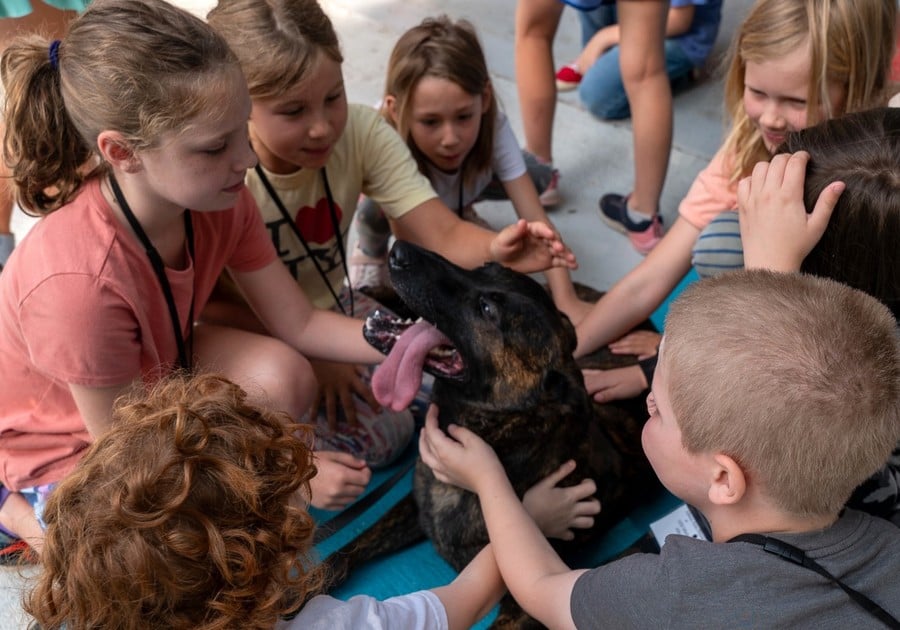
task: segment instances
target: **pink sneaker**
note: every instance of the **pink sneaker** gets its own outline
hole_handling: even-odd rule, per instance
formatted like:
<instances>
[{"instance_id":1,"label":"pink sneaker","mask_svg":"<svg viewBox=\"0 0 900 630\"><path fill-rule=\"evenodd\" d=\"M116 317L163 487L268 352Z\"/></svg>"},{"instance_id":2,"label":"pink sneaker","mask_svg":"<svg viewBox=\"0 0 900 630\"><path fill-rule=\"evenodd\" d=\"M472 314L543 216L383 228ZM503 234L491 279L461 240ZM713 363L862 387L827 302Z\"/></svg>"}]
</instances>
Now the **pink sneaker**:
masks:
<instances>
[{"instance_id":1,"label":"pink sneaker","mask_svg":"<svg viewBox=\"0 0 900 630\"><path fill-rule=\"evenodd\" d=\"M656 246L663 237L662 220L658 214L647 220L636 223L629 218L627 210L627 196L616 194L607 194L600 199L599 204L601 217L610 227L628 236L632 244L639 253L646 255Z\"/></svg>"},{"instance_id":2,"label":"pink sneaker","mask_svg":"<svg viewBox=\"0 0 900 630\"><path fill-rule=\"evenodd\" d=\"M562 67L556 74L556 86L558 91L562 92L571 91L577 88L583 78L576 63L571 63Z\"/></svg>"}]
</instances>

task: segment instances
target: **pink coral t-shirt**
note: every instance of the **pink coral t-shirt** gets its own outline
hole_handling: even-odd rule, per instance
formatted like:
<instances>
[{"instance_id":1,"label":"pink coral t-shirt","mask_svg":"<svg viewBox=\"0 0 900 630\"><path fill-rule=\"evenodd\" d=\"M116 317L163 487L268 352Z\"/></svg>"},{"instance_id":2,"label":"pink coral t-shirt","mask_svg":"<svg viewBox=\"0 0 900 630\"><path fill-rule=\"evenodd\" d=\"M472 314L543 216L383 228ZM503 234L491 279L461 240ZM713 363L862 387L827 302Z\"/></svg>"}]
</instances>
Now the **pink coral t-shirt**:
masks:
<instances>
[{"instance_id":1,"label":"pink coral t-shirt","mask_svg":"<svg viewBox=\"0 0 900 630\"><path fill-rule=\"evenodd\" d=\"M59 481L75 464L91 439L69 391L69 383L98 388L125 384L139 378L150 381L169 371L177 362L177 349L167 304L144 249L126 226L119 223L100 191L98 179L87 182L74 201L39 221L16 249L0 277L0 482L12 490ZM223 268L247 272L261 269L277 258L250 192L244 189L233 209L213 212L192 212L195 255L184 270L166 269L186 339L189 332L188 316L193 292L195 314L202 311Z\"/></svg>"},{"instance_id":2,"label":"pink coral t-shirt","mask_svg":"<svg viewBox=\"0 0 900 630\"><path fill-rule=\"evenodd\" d=\"M726 211L735 210L737 206L737 184L730 181L733 156L726 153L725 148L720 148L707 166L698 174L685 197L679 206L679 214L692 225L701 231L719 214Z\"/></svg>"}]
</instances>

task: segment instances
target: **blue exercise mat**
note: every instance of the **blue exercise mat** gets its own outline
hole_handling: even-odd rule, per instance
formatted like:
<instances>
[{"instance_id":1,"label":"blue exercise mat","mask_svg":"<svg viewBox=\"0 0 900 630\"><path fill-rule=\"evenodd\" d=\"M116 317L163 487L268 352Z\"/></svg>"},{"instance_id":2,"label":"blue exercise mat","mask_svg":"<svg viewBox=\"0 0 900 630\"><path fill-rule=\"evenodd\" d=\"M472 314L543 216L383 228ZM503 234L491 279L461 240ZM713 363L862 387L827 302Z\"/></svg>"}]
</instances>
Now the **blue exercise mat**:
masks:
<instances>
[{"instance_id":1,"label":"blue exercise mat","mask_svg":"<svg viewBox=\"0 0 900 630\"><path fill-rule=\"evenodd\" d=\"M456 577L457 572L437 554L430 541L424 541L356 568L345 583L331 593L336 598L345 600L355 595L364 594L381 599L447 584ZM351 542L369 527L393 505L411 491L413 470L408 464L417 456L415 445L411 446L398 462L389 468L375 473L367 491L357 502L364 501L369 494L378 493L381 486L399 472L403 475L387 492L354 519L316 546L319 556L323 558ZM598 566L625 550L648 532L650 523L675 509L681 502L667 492L662 492L621 521L600 540L585 549L585 555L574 564L578 567ZM340 516L341 512L330 512L312 508L311 512L321 526L327 528L329 521ZM474 628L487 628L496 616L496 608Z\"/></svg>"}]
</instances>

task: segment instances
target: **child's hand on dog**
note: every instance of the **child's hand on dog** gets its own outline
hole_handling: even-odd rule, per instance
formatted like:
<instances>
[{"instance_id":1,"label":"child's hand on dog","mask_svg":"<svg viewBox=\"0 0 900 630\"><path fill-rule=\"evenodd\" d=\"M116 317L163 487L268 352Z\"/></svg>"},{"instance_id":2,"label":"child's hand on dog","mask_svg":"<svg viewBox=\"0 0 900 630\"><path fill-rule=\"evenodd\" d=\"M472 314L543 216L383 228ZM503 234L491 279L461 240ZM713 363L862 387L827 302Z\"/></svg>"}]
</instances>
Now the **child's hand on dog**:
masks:
<instances>
[{"instance_id":1,"label":"child's hand on dog","mask_svg":"<svg viewBox=\"0 0 900 630\"><path fill-rule=\"evenodd\" d=\"M490 252L493 260L520 272L529 273L543 271L551 267L565 267L573 269L578 268L575 256L562 241L558 233L549 225L539 221L529 222L521 218L519 221L502 229L490 243Z\"/></svg>"},{"instance_id":2,"label":"child's hand on dog","mask_svg":"<svg viewBox=\"0 0 900 630\"><path fill-rule=\"evenodd\" d=\"M448 426L448 435L438 427L438 408L432 404L427 413L425 426L420 435L420 455L424 463L430 467L438 480L477 493L482 500L489 499L493 488L509 485L504 468L490 445L468 429L452 424ZM591 496L597 491L594 481L587 479L577 485L563 488L556 485L574 470L576 464L570 460L526 492L523 504L545 536L567 540L574 538L573 528L590 528L593 524L593 516L600 512L600 502Z\"/></svg>"},{"instance_id":3,"label":"child's hand on dog","mask_svg":"<svg viewBox=\"0 0 900 630\"><path fill-rule=\"evenodd\" d=\"M592 527L594 523L594 516L600 512L601 508L599 500L592 496L596 493L596 483L590 479L584 479L577 485L562 487L557 485L575 470L576 466L574 460L567 460L555 471L526 491L522 500L524 506L546 537L567 540L575 539L573 529L584 529Z\"/></svg>"},{"instance_id":4,"label":"child's hand on dog","mask_svg":"<svg viewBox=\"0 0 900 630\"><path fill-rule=\"evenodd\" d=\"M448 426L448 432L444 433L438 425L438 409L436 405L431 405L427 413L425 425L420 434L419 449L422 461L431 468L436 478L443 483L451 484L481 495L481 490L489 487L492 481L508 482L504 468L491 446L470 430L453 424Z\"/></svg>"},{"instance_id":5,"label":"child's hand on dog","mask_svg":"<svg viewBox=\"0 0 900 630\"><path fill-rule=\"evenodd\" d=\"M324 400L329 430L336 430L338 421L338 403L340 403L344 417L351 426L358 425L354 397L354 393L367 403L375 413L382 411L370 387L361 377L361 373L365 368L357 365L319 360L311 361L319 387L318 394L310 410L309 417L313 419L318 418L319 408Z\"/></svg>"}]
</instances>

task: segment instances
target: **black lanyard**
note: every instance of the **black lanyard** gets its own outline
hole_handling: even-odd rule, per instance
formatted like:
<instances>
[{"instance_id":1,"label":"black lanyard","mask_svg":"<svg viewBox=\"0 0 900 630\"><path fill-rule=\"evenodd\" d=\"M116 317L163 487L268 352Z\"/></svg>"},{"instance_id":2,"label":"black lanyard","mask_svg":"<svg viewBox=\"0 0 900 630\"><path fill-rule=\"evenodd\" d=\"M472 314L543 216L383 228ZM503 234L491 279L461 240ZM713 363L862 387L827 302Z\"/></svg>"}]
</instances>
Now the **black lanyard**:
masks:
<instances>
[{"instance_id":1,"label":"black lanyard","mask_svg":"<svg viewBox=\"0 0 900 630\"><path fill-rule=\"evenodd\" d=\"M166 274L164 262L127 203L114 176L110 172L109 180L112 191L122 211L144 248L160 284L166 301L172 324L177 347L180 369L191 370L191 357L187 351L174 296ZM188 249L192 262L194 258L194 238L190 211L186 209L183 214ZM194 303L194 293L192 289L188 320L188 326L192 327L193 323Z\"/></svg>"},{"instance_id":2,"label":"black lanyard","mask_svg":"<svg viewBox=\"0 0 900 630\"><path fill-rule=\"evenodd\" d=\"M900 629L900 622L884 609L869 598L841 581L812 559L808 557L804 551L781 540L758 534L743 534L730 539L728 542L744 542L760 546L765 551L783 560L788 561L818 573L839 587L857 604L888 627L894 629Z\"/></svg>"},{"instance_id":3,"label":"black lanyard","mask_svg":"<svg viewBox=\"0 0 900 630\"><path fill-rule=\"evenodd\" d=\"M328 277L295 221L290 215L276 191L268 179L259 163L256 164L255 170L271 199L275 204L280 213L304 248L308 257L313 263L318 273L328 289L341 312L348 315ZM329 213L347 284L350 301L350 316L354 315L354 303L353 288L350 282L345 249L339 221L332 193L329 184L325 168L320 170L329 207Z\"/></svg>"}]
</instances>

